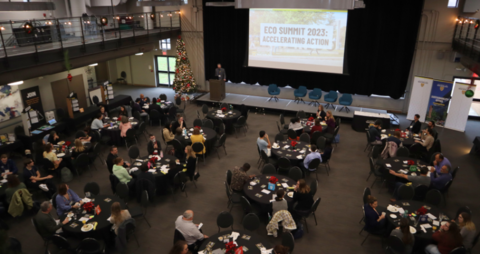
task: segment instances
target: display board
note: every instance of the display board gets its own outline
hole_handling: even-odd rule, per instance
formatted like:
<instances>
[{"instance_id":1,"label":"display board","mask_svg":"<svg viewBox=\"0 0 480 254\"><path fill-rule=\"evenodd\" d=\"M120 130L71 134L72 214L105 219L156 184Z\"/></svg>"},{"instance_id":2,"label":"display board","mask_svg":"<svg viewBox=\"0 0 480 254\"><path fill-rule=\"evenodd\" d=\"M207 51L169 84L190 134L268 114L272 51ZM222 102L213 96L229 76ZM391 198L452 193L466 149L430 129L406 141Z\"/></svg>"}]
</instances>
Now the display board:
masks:
<instances>
[{"instance_id":1,"label":"display board","mask_svg":"<svg viewBox=\"0 0 480 254\"><path fill-rule=\"evenodd\" d=\"M13 86L5 85L0 87L0 122L6 121L20 116L23 109L23 107L18 86Z\"/></svg>"},{"instance_id":2,"label":"display board","mask_svg":"<svg viewBox=\"0 0 480 254\"><path fill-rule=\"evenodd\" d=\"M420 122L425 122L425 116L424 112L426 112L428 106L429 100L425 99L430 97L432 88L433 80L432 78L420 77L415 77L413 82L408 111L407 119L413 120L415 114L420 114Z\"/></svg>"},{"instance_id":3,"label":"display board","mask_svg":"<svg viewBox=\"0 0 480 254\"><path fill-rule=\"evenodd\" d=\"M468 84L456 82L454 85L452 98L450 104L449 113L447 117L445 127L451 129L464 132L468 118L469 112L473 98L465 96L465 92L470 89L474 91L477 86Z\"/></svg>"},{"instance_id":4,"label":"display board","mask_svg":"<svg viewBox=\"0 0 480 254\"><path fill-rule=\"evenodd\" d=\"M99 103L102 103L103 102L102 89L99 87L96 88L89 91L89 96L92 103L93 105L93 100L94 96L97 96L99 100Z\"/></svg>"},{"instance_id":5,"label":"display board","mask_svg":"<svg viewBox=\"0 0 480 254\"><path fill-rule=\"evenodd\" d=\"M431 92L429 97L425 119L425 121L433 120L437 126L445 126L445 121L447 117L450 100L453 87L453 82L446 82L434 80L432 84Z\"/></svg>"},{"instance_id":6,"label":"display board","mask_svg":"<svg viewBox=\"0 0 480 254\"><path fill-rule=\"evenodd\" d=\"M43 106L38 86L22 89L21 92L21 96L23 103L24 107L28 109L27 115L31 125L31 130L34 130L45 124L46 122L44 114Z\"/></svg>"}]
</instances>

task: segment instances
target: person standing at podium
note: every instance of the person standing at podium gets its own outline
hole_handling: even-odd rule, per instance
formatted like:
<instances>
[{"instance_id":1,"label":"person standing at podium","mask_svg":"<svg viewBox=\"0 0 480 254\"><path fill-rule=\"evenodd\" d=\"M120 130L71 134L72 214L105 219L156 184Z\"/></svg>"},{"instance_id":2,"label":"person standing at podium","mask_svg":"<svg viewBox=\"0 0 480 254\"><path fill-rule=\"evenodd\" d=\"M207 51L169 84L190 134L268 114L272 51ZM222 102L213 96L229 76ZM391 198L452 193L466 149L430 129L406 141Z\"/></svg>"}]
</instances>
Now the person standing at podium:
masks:
<instances>
[{"instance_id":1,"label":"person standing at podium","mask_svg":"<svg viewBox=\"0 0 480 254\"><path fill-rule=\"evenodd\" d=\"M219 79L220 80L226 81L226 74L225 69L221 68L221 64L219 64L221 63L217 64L217 68L215 70L215 77Z\"/></svg>"}]
</instances>

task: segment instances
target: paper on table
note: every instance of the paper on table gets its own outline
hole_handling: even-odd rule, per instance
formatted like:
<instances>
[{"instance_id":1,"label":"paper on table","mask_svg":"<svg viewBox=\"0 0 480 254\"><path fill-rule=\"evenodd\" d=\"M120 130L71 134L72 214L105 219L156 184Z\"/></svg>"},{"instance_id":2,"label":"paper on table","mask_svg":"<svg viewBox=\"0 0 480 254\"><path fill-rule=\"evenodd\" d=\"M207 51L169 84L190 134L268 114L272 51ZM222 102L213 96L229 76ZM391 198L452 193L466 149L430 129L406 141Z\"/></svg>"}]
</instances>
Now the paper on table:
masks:
<instances>
[{"instance_id":1,"label":"paper on table","mask_svg":"<svg viewBox=\"0 0 480 254\"><path fill-rule=\"evenodd\" d=\"M427 233L427 232L424 226L422 224L420 227L423 232L426 233ZM427 225L428 225L428 224L427 223Z\"/></svg>"},{"instance_id":2,"label":"paper on table","mask_svg":"<svg viewBox=\"0 0 480 254\"><path fill-rule=\"evenodd\" d=\"M264 189L260 192L267 194L270 194L271 191Z\"/></svg>"},{"instance_id":3,"label":"paper on table","mask_svg":"<svg viewBox=\"0 0 480 254\"><path fill-rule=\"evenodd\" d=\"M78 220L81 222L85 221L85 222L89 220L88 216L87 218L85 217L83 217Z\"/></svg>"},{"instance_id":4,"label":"paper on table","mask_svg":"<svg viewBox=\"0 0 480 254\"><path fill-rule=\"evenodd\" d=\"M87 203L91 201L92 200L88 198L84 198L81 200L85 203Z\"/></svg>"},{"instance_id":5,"label":"paper on table","mask_svg":"<svg viewBox=\"0 0 480 254\"><path fill-rule=\"evenodd\" d=\"M389 164L384 164L388 167L391 167L391 165Z\"/></svg>"},{"instance_id":6,"label":"paper on table","mask_svg":"<svg viewBox=\"0 0 480 254\"><path fill-rule=\"evenodd\" d=\"M288 188L290 186L286 183L282 183L281 185L285 188Z\"/></svg>"},{"instance_id":7,"label":"paper on table","mask_svg":"<svg viewBox=\"0 0 480 254\"><path fill-rule=\"evenodd\" d=\"M439 221L434 220L432 223L434 226L439 226L440 225Z\"/></svg>"},{"instance_id":8,"label":"paper on table","mask_svg":"<svg viewBox=\"0 0 480 254\"><path fill-rule=\"evenodd\" d=\"M427 213L426 215L433 220L437 219L437 217L430 213Z\"/></svg>"},{"instance_id":9,"label":"paper on table","mask_svg":"<svg viewBox=\"0 0 480 254\"><path fill-rule=\"evenodd\" d=\"M404 164L408 164L408 161L403 161Z\"/></svg>"},{"instance_id":10,"label":"paper on table","mask_svg":"<svg viewBox=\"0 0 480 254\"><path fill-rule=\"evenodd\" d=\"M231 233L231 237L233 238L233 241L237 241L236 240L240 234L241 233L235 232L234 231Z\"/></svg>"},{"instance_id":11,"label":"paper on table","mask_svg":"<svg viewBox=\"0 0 480 254\"><path fill-rule=\"evenodd\" d=\"M251 181L250 184L250 185L255 186L257 183L255 181Z\"/></svg>"},{"instance_id":12,"label":"paper on table","mask_svg":"<svg viewBox=\"0 0 480 254\"><path fill-rule=\"evenodd\" d=\"M149 169L148 172L149 172L153 173L157 171L154 169Z\"/></svg>"},{"instance_id":13,"label":"paper on table","mask_svg":"<svg viewBox=\"0 0 480 254\"><path fill-rule=\"evenodd\" d=\"M405 213L403 208L398 208L398 212L401 214Z\"/></svg>"},{"instance_id":14,"label":"paper on table","mask_svg":"<svg viewBox=\"0 0 480 254\"><path fill-rule=\"evenodd\" d=\"M426 229L431 228L433 227L431 225L427 223L428 224L421 224L422 227Z\"/></svg>"},{"instance_id":15,"label":"paper on table","mask_svg":"<svg viewBox=\"0 0 480 254\"><path fill-rule=\"evenodd\" d=\"M112 222L110 221L111 219L111 215L108 219L107 217L107 221Z\"/></svg>"},{"instance_id":16,"label":"paper on table","mask_svg":"<svg viewBox=\"0 0 480 254\"><path fill-rule=\"evenodd\" d=\"M130 173L137 171L139 169L136 167L132 168L131 168L129 172Z\"/></svg>"}]
</instances>

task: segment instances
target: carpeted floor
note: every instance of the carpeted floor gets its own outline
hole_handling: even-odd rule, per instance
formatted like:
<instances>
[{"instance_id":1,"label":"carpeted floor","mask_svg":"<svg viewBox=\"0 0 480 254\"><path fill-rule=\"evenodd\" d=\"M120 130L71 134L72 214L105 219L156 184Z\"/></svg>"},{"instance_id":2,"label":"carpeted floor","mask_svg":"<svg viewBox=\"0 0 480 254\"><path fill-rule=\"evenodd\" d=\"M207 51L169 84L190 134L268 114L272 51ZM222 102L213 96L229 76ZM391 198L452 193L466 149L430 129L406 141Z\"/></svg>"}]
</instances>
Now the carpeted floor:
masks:
<instances>
[{"instance_id":1,"label":"carpeted floor","mask_svg":"<svg viewBox=\"0 0 480 254\"><path fill-rule=\"evenodd\" d=\"M318 223L316 227L313 218L308 219L310 232L305 234L303 238L296 240L294 253L383 253L380 240L374 237L369 238L363 246L359 246L365 235L358 235L362 225L358 223L362 215L361 200L363 189L372 183L373 177L366 183L369 170L367 155L363 151L365 144L365 134L353 131L349 122L344 120L339 131L341 141L335 149L330 164L332 169L328 177L323 169L318 173L319 187L316 196L322 198L317 214ZM222 211L227 210L227 199L224 185L225 171L246 162L252 164L252 169L249 173L256 174L260 173L256 166L258 155L256 148L256 139L260 130L265 130L272 138L277 132L276 122L279 115L267 115L251 113L248 120L249 128L246 136L228 135L226 143L228 156L220 152L221 160L214 154L208 157L205 165L201 162L197 165L201 175L197 183L197 189L190 183L187 188L188 199L180 192L176 192L176 203L171 195L159 196L155 205L148 208L147 216L152 226L151 228L142 220L138 221L137 234L140 244L139 248L133 240L129 242L129 249L127 253L167 253L173 243L174 220L187 209L191 209L195 212L194 219L195 223L204 223L203 232L208 235L217 234L216 217ZM460 170L455 181L451 187L445 210L453 215L460 206L469 205L474 213L473 221L480 226L480 218L476 215L480 209L480 204L474 197L479 194L480 173L478 169L480 157L467 154L471 147L474 136L479 135L480 121L468 121L466 133L438 129L444 155L449 158L454 167L460 165ZM6 221L11 227L9 235L20 240L25 253L42 254L42 241L31 224L29 215L23 217ZM88 172L70 182L70 188L81 194L86 182L95 181L101 186L101 193L111 194L106 166L97 160L98 171ZM114 86L115 94L128 94L135 98L141 93L151 97L156 97L161 93L166 93L169 98L174 98L172 89L152 88L142 88L127 86ZM383 189L379 194L380 184L373 187L373 193L379 200L379 205L386 205L391 195ZM243 211L239 205L231 209L234 220L234 228L241 229ZM195 104L188 104L186 123L190 127L196 116L196 110L201 108ZM148 126L147 130L161 140L160 126ZM141 155L146 155L146 140L140 137ZM409 121L403 115L399 115L402 127L407 126ZM281 242L279 238L268 237L273 246ZM127 158L127 153L125 147L119 149L120 156ZM263 223L257 233L263 235L267 234ZM480 252L478 246L473 252ZM19 167L22 160L17 159ZM109 152L106 146L104 153Z\"/></svg>"}]
</instances>

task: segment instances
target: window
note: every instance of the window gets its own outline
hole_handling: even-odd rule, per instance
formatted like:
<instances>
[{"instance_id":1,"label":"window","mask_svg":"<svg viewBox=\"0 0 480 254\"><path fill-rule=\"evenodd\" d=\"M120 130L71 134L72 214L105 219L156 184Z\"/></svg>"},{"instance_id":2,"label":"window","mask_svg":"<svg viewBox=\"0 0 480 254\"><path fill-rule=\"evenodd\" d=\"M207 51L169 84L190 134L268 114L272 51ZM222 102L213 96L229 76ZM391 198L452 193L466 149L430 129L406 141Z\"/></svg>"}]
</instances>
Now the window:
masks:
<instances>
[{"instance_id":1,"label":"window","mask_svg":"<svg viewBox=\"0 0 480 254\"><path fill-rule=\"evenodd\" d=\"M458 4L459 0L448 0L448 8L457 8L458 6Z\"/></svg>"},{"instance_id":2,"label":"window","mask_svg":"<svg viewBox=\"0 0 480 254\"><path fill-rule=\"evenodd\" d=\"M175 73L176 57L164 56L156 56L157 76L157 84L160 85L173 85L173 82L175 77Z\"/></svg>"},{"instance_id":3,"label":"window","mask_svg":"<svg viewBox=\"0 0 480 254\"><path fill-rule=\"evenodd\" d=\"M159 43L160 49L164 50L162 51L171 50L171 47L170 38L168 39L160 40Z\"/></svg>"}]
</instances>

